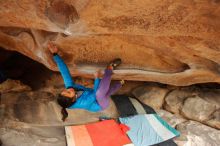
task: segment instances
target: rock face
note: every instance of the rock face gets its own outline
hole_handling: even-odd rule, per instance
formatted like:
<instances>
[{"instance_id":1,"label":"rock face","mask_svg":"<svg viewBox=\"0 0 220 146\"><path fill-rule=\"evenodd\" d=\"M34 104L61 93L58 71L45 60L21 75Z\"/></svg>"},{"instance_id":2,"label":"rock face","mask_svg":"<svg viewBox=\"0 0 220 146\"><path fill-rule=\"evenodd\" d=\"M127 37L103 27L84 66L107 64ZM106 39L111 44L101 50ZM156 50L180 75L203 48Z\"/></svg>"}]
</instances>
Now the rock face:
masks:
<instances>
[{"instance_id":1,"label":"rock face","mask_svg":"<svg viewBox=\"0 0 220 146\"><path fill-rule=\"evenodd\" d=\"M165 98L165 102L164 105L165 109L175 114L181 115L189 119L201 122L218 129L220 129L220 111L219 113L220 107L219 97L220 95L220 90L218 89L204 89L196 88L192 86L192 87L183 88L172 90L174 91L169 92ZM157 98L156 95L155 98Z\"/></svg>"},{"instance_id":2,"label":"rock face","mask_svg":"<svg viewBox=\"0 0 220 146\"><path fill-rule=\"evenodd\" d=\"M184 100L188 97L192 96L198 92L194 91L197 89L188 89L182 88L180 89L176 89L172 91L166 96L165 101L165 108L169 111L176 114L179 114L179 111L183 104Z\"/></svg>"},{"instance_id":3,"label":"rock face","mask_svg":"<svg viewBox=\"0 0 220 146\"><path fill-rule=\"evenodd\" d=\"M17 80L13 80L9 79L7 80L1 84L0 85L0 93L15 92L19 92L30 91L31 89L29 86L25 85L19 81Z\"/></svg>"},{"instance_id":4,"label":"rock face","mask_svg":"<svg viewBox=\"0 0 220 146\"><path fill-rule=\"evenodd\" d=\"M197 121L215 128L220 129L220 91L219 89L215 89L214 86L212 88L197 86L195 85L187 87L169 87L171 86L166 87L162 85L156 84L151 84L147 83L149 84L142 85L136 88L131 93L142 102L150 106L156 110L163 117L168 121L174 125L180 121L179 118L175 118L170 114L163 110L164 109L176 115L175 116L192 120Z\"/></svg>"},{"instance_id":5,"label":"rock face","mask_svg":"<svg viewBox=\"0 0 220 146\"><path fill-rule=\"evenodd\" d=\"M124 1L110 0L106 1L100 0L18 0L0 1L0 47L10 50L15 50L43 64L53 70L57 70L50 53L46 48L46 44L50 40L60 47L60 52L65 60L68 64L73 75L78 75L91 76L94 71L98 68L103 68L103 65L116 57L121 57L124 63L119 69L115 71L115 79L122 78L128 80L133 80L152 81L176 85L188 85L196 83L215 82L220 82L219 67L220 59L220 4L218 0L205 0L201 1L181 0L157 0L153 1L149 0L142 1L138 0L124 0Z\"/></svg>"},{"instance_id":6,"label":"rock face","mask_svg":"<svg viewBox=\"0 0 220 146\"><path fill-rule=\"evenodd\" d=\"M132 91L133 95L141 101L146 104L150 106L155 109L159 109L162 108L164 101L164 99L166 95L169 91L167 88L162 88L155 85L153 86L141 86Z\"/></svg>"},{"instance_id":7,"label":"rock face","mask_svg":"<svg viewBox=\"0 0 220 146\"><path fill-rule=\"evenodd\" d=\"M182 108L182 114L191 119L202 121L208 120L209 119L211 114L215 112L216 108L216 106L206 101L199 97L190 97L186 99Z\"/></svg>"},{"instance_id":8,"label":"rock face","mask_svg":"<svg viewBox=\"0 0 220 146\"><path fill-rule=\"evenodd\" d=\"M181 134L179 135L181 136L174 139L175 143L179 146L219 146L220 144L220 131L216 129L209 127L198 122L192 121L190 120L188 121L180 116L174 115L166 111L162 110L157 110L157 113L173 127L175 127Z\"/></svg>"},{"instance_id":9,"label":"rock face","mask_svg":"<svg viewBox=\"0 0 220 146\"><path fill-rule=\"evenodd\" d=\"M177 131L178 129L181 133L180 137L175 140L175 141L178 145L179 146L219 146L220 144L220 131L197 122L191 121L187 121L189 122L182 123L177 126Z\"/></svg>"},{"instance_id":10,"label":"rock face","mask_svg":"<svg viewBox=\"0 0 220 146\"><path fill-rule=\"evenodd\" d=\"M18 129L4 128L0 128L1 137L3 145L9 146L16 145L28 146L33 145L40 146L54 146L54 145L58 146L62 146L66 145L65 136L62 135L64 135L64 131L63 127L45 127L47 126L41 127L36 127L32 126L34 127L29 127ZM13 139L10 138L14 137L13 138Z\"/></svg>"}]
</instances>

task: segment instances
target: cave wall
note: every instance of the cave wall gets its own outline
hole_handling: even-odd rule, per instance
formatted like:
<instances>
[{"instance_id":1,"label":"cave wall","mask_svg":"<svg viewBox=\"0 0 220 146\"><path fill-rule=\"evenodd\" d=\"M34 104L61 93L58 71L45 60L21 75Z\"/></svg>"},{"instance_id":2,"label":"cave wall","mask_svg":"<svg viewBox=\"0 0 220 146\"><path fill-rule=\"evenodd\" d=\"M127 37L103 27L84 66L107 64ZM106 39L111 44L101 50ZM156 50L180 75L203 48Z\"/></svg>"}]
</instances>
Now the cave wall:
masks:
<instances>
[{"instance_id":1,"label":"cave wall","mask_svg":"<svg viewBox=\"0 0 220 146\"><path fill-rule=\"evenodd\" d=\"M60 49L60 53L69 66L72 75L81 75L87 77L91 77L95 70L99 68L104 68L104 65L114 58L121 57L123 61L122 67L115 71L113 78L116 79L151 81L181 86L189 85L197 83L220 82L219 66L220 60L220 0L183 0L125 0L121 1L115 0L21 0L9 0L7 1L0 1L0 47L10 50L15 50L43 64L51 70L58 70L52 59L51 55L46 47L47 41L53 41Z\"/></svg>"}]
</instances>

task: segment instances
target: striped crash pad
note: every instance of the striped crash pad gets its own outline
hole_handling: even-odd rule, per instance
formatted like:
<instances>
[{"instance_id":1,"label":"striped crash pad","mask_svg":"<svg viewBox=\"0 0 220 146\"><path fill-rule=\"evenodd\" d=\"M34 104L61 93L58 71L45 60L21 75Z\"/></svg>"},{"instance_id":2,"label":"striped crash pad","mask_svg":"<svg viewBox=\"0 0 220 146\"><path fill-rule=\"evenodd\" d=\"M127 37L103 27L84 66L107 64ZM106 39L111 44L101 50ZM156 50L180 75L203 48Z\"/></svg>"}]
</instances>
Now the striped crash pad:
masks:
<instances>
[{"instance_id":1,"label":"striped crash pad","mask_svg":"<svg viewBox=\"0 0 220 146\"><path fill-rule=\"evenodd\" d=\"M130 129L127 133L132 142L135 146L147 146L157 144L173 138L179 136L180 134L177 130L168 125L165 121L156 114L145 114L141 115L137 115L129 117L121 118L119 118L120 122L128 126Z\"/></svg>"},{"instance_id":2,"label":"striped crash pad","mask_svg":"<svg viewBox=\"0 0 220 146\"><path fill-rule=\"evenodd\" d=\"M66 126L65 129L67 141L67 145L70 146L125 146L123 145L131 146L126 144L131 144L130 140L126 134L126 132L129 128L123 124L119 124L114 120L105 120L98 122L84 125L72 126Z\"/></svg>"}]
</instances>

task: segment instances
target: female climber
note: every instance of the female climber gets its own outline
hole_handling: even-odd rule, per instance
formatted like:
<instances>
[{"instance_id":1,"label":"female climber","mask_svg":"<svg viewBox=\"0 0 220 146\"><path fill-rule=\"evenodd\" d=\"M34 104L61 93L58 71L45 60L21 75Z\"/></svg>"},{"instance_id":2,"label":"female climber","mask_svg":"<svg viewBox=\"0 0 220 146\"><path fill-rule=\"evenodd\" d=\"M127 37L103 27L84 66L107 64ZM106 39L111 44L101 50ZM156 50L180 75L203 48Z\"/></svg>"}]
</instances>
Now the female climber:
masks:
<instances>
[{"instance_id":1,"label":"female climber","mask_svg":"<svg viewBox=\"0 0 220 146\"><path fill-rule=\"evenodd\" d=\"M118 58L113 60L106 68L102 79L100 79L101 74L99 70L93 75L95 76L94 87L93 89L84 87L84 86L74 83L72 79L69 71L66 65L59 55L56 53L58 53L58 49L55 45L50 42L48 44L48 48L53 55L53 58L57 65L60 71L64 81L65 87L65 88L58 96L57 101L58 103L62 108L61 112L63 117L62 118L63 122L68 117L68 113L66 109L66 108L71 109L75 108L84 109L93 112L97 112L103 110L107 108L109 104L109 97L119 89L124 83L124 81L117 82L111 86L110 87L111 79L111 75L113 74L113 70L121 64L121 59Z\"/></svg>"}]
</instances>

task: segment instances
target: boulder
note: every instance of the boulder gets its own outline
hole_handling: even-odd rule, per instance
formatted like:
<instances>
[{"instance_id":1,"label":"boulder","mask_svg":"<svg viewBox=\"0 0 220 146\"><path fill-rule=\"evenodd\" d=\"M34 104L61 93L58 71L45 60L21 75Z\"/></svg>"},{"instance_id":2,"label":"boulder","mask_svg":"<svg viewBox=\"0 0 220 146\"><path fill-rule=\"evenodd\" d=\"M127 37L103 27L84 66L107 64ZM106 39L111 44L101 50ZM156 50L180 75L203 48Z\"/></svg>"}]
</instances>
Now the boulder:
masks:
<instances>
[{"instance_id":1,"label":"boulder","mask_svg":"<svg viewBox=\"0 0 220 146\"><path fill-rule=\"evenodd\" d=\"M184 116L190 119L192 119L198 121L207 121L216 110L216 106L215 105L208 102L198 96L194 97L190 97L185 100L182 108L181 111Z\"/></svg>"},{"instance_id":2,"label":"boulder","mask_svg":"<svg viewBox=\"0 0 220 146\"><path fill-rule=\"evenodd\" d=\"M201 122L215 128L219 129L220 116L219 109L220 105L219 104L219 99L220 94L219 89L204 88L200 88L196 86L190 86L188 87L184 87L176 89L175 88L170 92L169 92L165 98L164 108L170 112L176 114L181 115L187 118L188 119L190 119Z\"/></svg>"},{"instance_id":3,"label":"boulder","mask_svg":"<svg viewBox=\"0 0 220 146\"><path fill-rule=\"evenodd\" d=\"M183 88L175 89L167 94L166 98L165 99L165 109L173 113L178 114L179 114L181 108L182 108L184 100L189 97L192 96L199 94L198 93L198 89L193 87L186 87L188 88Z\"/></svg>"},{"instance_id":4,"label":"boulder","mask_svg":"<svg viewBox=\"0 0 220 146\"><path fill-rule=\"evenodd\" d=\"M15 92L19 92L30 91L31 89L30 87L22 83L18 80L13 80L9 79L7 80L1 84L0 85L0 93Z\"/></svg>"},{"instance_id":5,"label":"boulder","mask_svg":"<svg viewBox=\"0 0 220 146\"><path fill-rule=\"evenodd\" d=\"M48 126L39 127L37 126L31 126L33 127L25 126L27 127L17 128L0 128L0 135L3 145L1 146L13 146L22 144L22 146L28 146L32 145L41 146L55 146L53 145L60 146L64 146L66 143L64 133L64 127Z\"/></svg>"},{"instance_id":6,"label":"boulder","mask_svg":"<svg viewBox=\"0 0 220 146\"><path fill-rule=\"evenodd\" d=\"M204 88L198 92L198 96L202 98L208 102L215 105L217 108L220 108L220 89L211 88L205 89L207 88Z\"/></svg>"},{"instance_id":7,"label":"boulder","mask_svg":"<svg viewBox=\"0 0 220 146\"><path fill-rule=\"evenodd\" d=\"M149 0L142 1L138 0L126 0L119 2L115 0L40 0L9 0L0 2L0 47L5 49L19 52L43 64L51 70L59 71L52 59L52 56L46 48L48 41L53 41L59 48L61 55L70 68L72 75L78 75L86 77L91 77L95 70L104 68L107 63L114 58L118 57L122 58L123 62L119 69L115 71L113 79L137 80L142 81L150 81L181 86L191 85L197 83L220 82L219 66L220 60L220 45L219 41L220 37L220 15L219 2L215 0L193 1L172 0L166 1L157 0L153 1Z\"/></svg>"},{"instance_id":8,"label":"boulder","mask_svg":"<svg viewBox=\"0 0 220 146\"><path fill-rule=\"evenodd\" d=\"M156 85L144 85L146 86L141 86L133 90L132 93L135 97L144 103L152 107L153 108L158 109L162 108L164 101L164 99L166 95L169 91L167 88L163 88Z\"/></svg>"},{"instance_id":9,"label":"boulder","mask_svg":"<svg viewBox=\"0 0 220 146\"><path fill-rule=\"evenodd\" d=\"M202 124L198 122L192 121L188 121L177 125L177 130L179 130L181 134L180 133L180 137L176 138L175 141L178 145L179 146L219 146L220 144L220 131Z\"/></svg>"},{"instance_id":10,"label":"boulder","mask_svg":"<svg viewBox=\"0 0 220 146\"><path fill-rule=\"evenodd\" d=\"M218 110L212 114L211 119L210 118L207 122L206 120L206 124L211 126L212 127L217 128L215 129L220 129L220 109Z\"/></svg>"}]
</instances>

